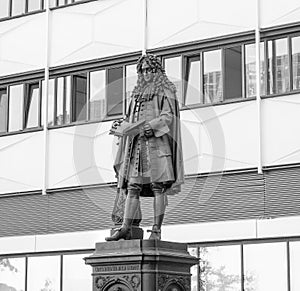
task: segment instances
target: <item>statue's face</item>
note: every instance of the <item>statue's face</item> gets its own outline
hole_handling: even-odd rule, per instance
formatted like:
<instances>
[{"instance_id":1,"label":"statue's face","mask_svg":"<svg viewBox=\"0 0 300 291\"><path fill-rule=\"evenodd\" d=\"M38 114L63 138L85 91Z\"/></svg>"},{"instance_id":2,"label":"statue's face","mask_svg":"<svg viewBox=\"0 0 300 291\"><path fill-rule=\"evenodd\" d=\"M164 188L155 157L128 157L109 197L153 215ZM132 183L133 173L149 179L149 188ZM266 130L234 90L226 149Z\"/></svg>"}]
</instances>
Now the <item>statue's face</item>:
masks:
<instances>
[{"instance_id":1,"label":"statue's face","mask_svg":"<svg viewBox=\"0 0 300 291\"><path fill-rule=\"evenodd\" d=\"M153 80L154 74L152 71L151 67L145 62L142 65L142 73L145 81L147 82L151 82Z\"/></svg>"}]
</instances>

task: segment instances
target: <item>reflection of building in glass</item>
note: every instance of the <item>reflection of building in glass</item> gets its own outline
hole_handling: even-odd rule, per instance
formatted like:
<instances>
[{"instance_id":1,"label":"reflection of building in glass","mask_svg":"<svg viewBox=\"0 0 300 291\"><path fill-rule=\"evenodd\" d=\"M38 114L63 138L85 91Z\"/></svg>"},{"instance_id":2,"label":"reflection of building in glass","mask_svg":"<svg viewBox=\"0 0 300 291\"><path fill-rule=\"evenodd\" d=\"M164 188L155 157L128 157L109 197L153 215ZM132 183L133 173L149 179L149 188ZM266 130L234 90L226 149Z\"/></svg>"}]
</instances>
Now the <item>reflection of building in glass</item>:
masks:
<instances>
[{"instance_id":1,"label":"reflection of building in glass","mask_svg":"<svg viewBox=\"0 0 300 291\"><path fill-rule=\"evenodd\" d=\"M205 102L208 103L218 102L222 100L222 72L218 71L214 71L216 72L212 72L205 74L204 75L204 88Z\"/></svg>"},{"instance_id":2,"label":"reflection of building in glass","mask_svg":"<svg viewBox=\"0 0 300 291\"><path fill-rule=\"evenodd\" d=\"M106 101L105 99L102 99L98 100L91 100L90 103L90 116L92 120L99 120L103 119L106 115Z\"/></svg>"}]
</instances>

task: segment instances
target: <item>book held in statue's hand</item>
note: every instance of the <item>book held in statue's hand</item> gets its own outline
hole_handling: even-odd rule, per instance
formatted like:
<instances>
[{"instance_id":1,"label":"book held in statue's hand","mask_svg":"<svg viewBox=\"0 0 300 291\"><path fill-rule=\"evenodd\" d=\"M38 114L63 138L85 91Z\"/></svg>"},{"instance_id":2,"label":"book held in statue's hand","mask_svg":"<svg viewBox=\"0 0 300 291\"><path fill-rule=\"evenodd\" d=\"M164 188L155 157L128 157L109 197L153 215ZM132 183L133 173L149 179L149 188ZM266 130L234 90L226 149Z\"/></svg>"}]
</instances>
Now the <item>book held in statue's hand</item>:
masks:
<instances>
[{"instance_id":1,"label":"book held in statue's hand","mask_svg":"<svg viewBox=\"0 0 300 291\"><path fill-rule=\"evenodd\" d=\"M109 133L110 134L120 137L127 136L134 136L140 133L145 123L145 120L142 120L135 123L131 123L124 121L121 124L121 125L116 128L117 129L112 128Z\"/></svg>"}]
</instances>

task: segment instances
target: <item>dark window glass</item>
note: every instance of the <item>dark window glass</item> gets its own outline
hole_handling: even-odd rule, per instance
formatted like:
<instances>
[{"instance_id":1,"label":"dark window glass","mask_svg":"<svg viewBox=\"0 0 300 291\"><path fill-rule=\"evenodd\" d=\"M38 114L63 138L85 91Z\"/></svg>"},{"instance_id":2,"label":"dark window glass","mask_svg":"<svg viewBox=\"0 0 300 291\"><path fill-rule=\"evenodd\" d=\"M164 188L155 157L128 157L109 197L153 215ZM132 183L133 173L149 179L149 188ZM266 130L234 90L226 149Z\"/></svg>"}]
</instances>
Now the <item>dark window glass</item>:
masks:
<instances>
[{"instance_id":1,"label":"dark window glass","mask_svg":"<svg viewBox=\"0 0 300 291\"><path fill-rule=\"evenodd\" d=\"M81 74L75 75L73 77L73 82L74 82L73 86L74 92L73 90L72 111L72 121L81 121L86 120L87 116L87 106L86 108L87 100L87 76L86 72Z\"/></svg>"},{"instance_id":2,"label":"dark window glass","mask_svg":"<svg viewBox=\"0 0 300 291\"><path fill-rule=\"evenodd\" d=\"M108 69L108 76L107 97L107 114L108 116L115 115L121 115L123 111L123 69L121 66L120 68L116 68Z\"/></svg>"},{"instance_id":3,"label":"dark window glass","mask_svg":"<svg viewBox=\"0 0 300 291\"><path fill-rule=\"evenodd\" d=\"M241 46L232 47L224 49L224 99L241 98L242 96L242 55Z\"/></svg>"},{"instance_id":4,"label":"dark window glass","mask_svg":"<svg viewBox=\"0 0 300 291\"><path fill-rule=\"evenodd\" d=\"M203 78L204 86L204 93L205 103L217 102L221 101L223 97L222 75L221 56L221 50L213 50L215 51L204 52L203 56L204 68L204 74Z\"/></svg>"},{"instance_id":5,"label":"dark window glass","mask_svg":"<svg viewBox=\"0 0 300 291\"><path fill-rule=\"evenodd\" d=\"M28 12L39 10L41 9L41 0L28 0Z\"/></svg>"},{"instance_id":6,"label":"dark window glass","mask_svg":"<svg viewBox=\"0 0 300 291\"><path fill-rule=\"evenodd\" d=\"M32 84L27 84L26 86L27 88L25 96L25 101L24 105L25 109L25 128L30 128L39 126L39 118L40 94L39 83L36 83Z\"/></svg>"},{"instance_id":7,"label":"dark window glass","mask_svg":"<svg viewBox=\"0 0 300 291\"><path fill-rule=\"evenodd\" d=\"M9 15L9 1L11 0L0 0L0 18L8 17Z\"/></svg>"},{"instance_id":8,"label":"dark window glass","mask_svg":"<svg viewBox=\"0 0 300 291\"><path fill-rule=\"evenodd\" d=\"M7 130L7 122L8 104L8 100L7 89L5 88L1 89L0 90L0 132L6 132Z\"/></svg>"},{"instance_id":9,"label":"dark window glass","mask_svg":"<svg viewBox=\"0 0 300 291\"><path fill-rule=\"evenodd\" d=\"M12 3L12 16L19 15L25 13L25 0L13 0Z\"/></svg>"},{"instance_id":10,"label":"dark window glass","mask_svg":"<svg viewBox=\"0 0 300 291\"><path fill-rule=\"evenodd\" d=\"M269 92L270 94L279 93L283 93L289 91L290 87L289 67L288 50L288 43L286 38L268 41L268 74Z\"/></svg>"},{"instance_id":11,"label":"dark window glass","mask_svg":"<svg viewBox=\"0 0 300 291\"><path fill-rule=\"evenodd\" d=\"M295 37L293 38L292 39L292 58L293 76L293 89L300 89L300 37Z\"/></svg>"},{"instance_id":12,"label":"dark window glass","mask_svg":"<svg viewBox=\"0 0 300 291\"><path fill-rule=\"evenodd\" d=\"M9 132L21 130L23 129L23 105L24 91L23 93L24 88L23 83L22 85L10 86L9 89Z\"/></svg>"},{"instance_id":13,"label":"dark window glass","mask_svg":"<svg viewBox=\"0 0 300 291\"><path fill-rule=\"evenodd\" d=\"M200 90L200 59L199 54L198 56L188 57L186 61L186 66L185 81L185 105L198 104L200 103L200 95L201 97Z\"/></svg>"},{"instance_id":14,"label":"dark window glass","mask_svg":"<svg viewBox=\"0 0 300 291\"><path fill-rule=\"evenodd\" d=\"M245 63L246 85L246 97L251 97L256 96L256 48L255 44L250 44L245 46ZM261 95L265 95L265 85L264 78L265 80L265 75L264 62L265 64L264 55L264 44L265 43L261 42L260 47L260 67L261 79L260 77L261 83Z\"/></svg>"},{"instance_id":15,"label":"dark window glass","mask_svg":"<svg viewBox=\"0 0 300 291\"><path fill-rule=\"evenodd\" d=\"M92 72L90 74L90 98L89 103L90 101L90 120L100 120L106 117L106 108L105 87L105 74L106 74L105 70L100 70L102 71L98 71Z\"/></svg>"}]
</instances>

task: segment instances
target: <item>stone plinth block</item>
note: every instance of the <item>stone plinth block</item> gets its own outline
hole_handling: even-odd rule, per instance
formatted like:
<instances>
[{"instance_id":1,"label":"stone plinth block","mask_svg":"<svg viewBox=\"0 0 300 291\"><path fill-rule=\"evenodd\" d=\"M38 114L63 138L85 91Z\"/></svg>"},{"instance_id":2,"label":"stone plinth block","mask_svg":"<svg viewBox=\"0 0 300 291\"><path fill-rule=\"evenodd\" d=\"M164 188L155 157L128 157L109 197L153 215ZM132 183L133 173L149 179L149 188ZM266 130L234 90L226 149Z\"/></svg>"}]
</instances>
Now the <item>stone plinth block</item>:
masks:
<instances>
[{"instance_id":1,"label":"stone plinth block","mask_svg":"<svg viewBox=\"0 0 300 291\"><path fill-rule=\"evenodd\" d=\"M92 274L93 278L93 291L186 291L190 290L190 282L191 278L190 271L191 266L198 263L197 259L188 253L186 244L163 241L149 240L123 240L123 241L96 243L96 248L94 254L84 259L86 263L92 266L93 270Z\"/></svg>"}]
</instances>

